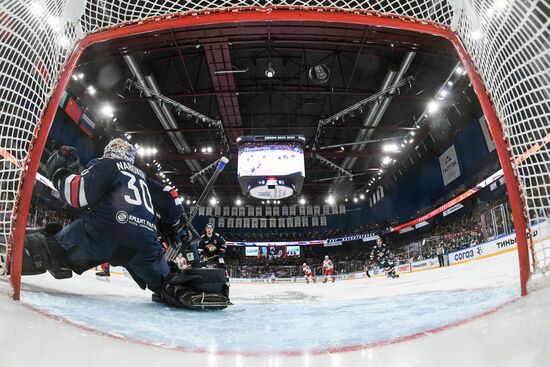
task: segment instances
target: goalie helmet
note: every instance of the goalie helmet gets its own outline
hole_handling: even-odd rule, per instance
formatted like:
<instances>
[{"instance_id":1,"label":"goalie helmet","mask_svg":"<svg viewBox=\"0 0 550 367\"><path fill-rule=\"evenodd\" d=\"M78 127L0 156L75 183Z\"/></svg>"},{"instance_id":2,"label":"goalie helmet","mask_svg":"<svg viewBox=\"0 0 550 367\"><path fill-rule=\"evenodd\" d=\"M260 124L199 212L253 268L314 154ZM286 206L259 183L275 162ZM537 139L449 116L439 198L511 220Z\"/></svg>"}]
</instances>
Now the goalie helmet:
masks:
<instances>
[{"instance_id":1,"label":"goalie helmet","mask_svg":"<svg viewBox=\"0 0 550 367\"><path fill-rule=\"evenodd\" d=\"M135 160L136 150L134 146L126 140L119 138L115 138L110 141L105 148L103 158L111 158L120 159L128 162L133 164Z\"/></svg>"}]
</instances>

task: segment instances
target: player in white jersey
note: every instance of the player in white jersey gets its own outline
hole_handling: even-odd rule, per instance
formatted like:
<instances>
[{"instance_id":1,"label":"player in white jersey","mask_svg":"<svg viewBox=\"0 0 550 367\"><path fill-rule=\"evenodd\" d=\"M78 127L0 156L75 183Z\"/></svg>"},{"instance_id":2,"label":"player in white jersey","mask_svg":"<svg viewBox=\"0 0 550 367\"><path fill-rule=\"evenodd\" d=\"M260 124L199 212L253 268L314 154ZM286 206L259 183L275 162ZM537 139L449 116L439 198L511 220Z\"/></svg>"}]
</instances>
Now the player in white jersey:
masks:
<instances>
[{"instance_id":1,"label":"player in white jersey","mask_svg":"<svg viewBox=\"0 0 550 367\"><path fill-rule=\"evenodd\" d=\"M326 255L322 266L324 273L324 279L323 283L327 282L330 277L333 283L335 279L335 278L333 274L334 272L334 265L332 261L330 260L328 255Z\"/></svg>"},{"instance_id":2,"label":"player in white jersey","mask_svg":"<svg viewBox=\"0 0 550 367\"><path fill-rule=\"evenodd\" d=\"M307 284L308 283L310 282L310 278L313 282L314 283L316 283L316 279L313 275L311 268L306 264L308 263L303 263L302 269L304 273L304 276Z\"/></svg>"}]
</instances>

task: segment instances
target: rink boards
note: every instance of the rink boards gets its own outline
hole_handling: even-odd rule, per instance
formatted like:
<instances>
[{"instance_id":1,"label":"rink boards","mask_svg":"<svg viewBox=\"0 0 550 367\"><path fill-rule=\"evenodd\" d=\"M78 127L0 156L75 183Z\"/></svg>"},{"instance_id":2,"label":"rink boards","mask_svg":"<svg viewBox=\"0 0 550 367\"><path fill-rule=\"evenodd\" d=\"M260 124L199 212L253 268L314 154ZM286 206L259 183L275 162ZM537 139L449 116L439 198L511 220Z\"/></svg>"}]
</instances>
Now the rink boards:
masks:
<instances>
[{"instance_id":1,"label":"rink boards","mask_svg":"<svg viewBox=\"0 0 550 367\"><path fill-rule=\"evenodd\" d=\"M514 233L477 245L445 254L445 265L452 266L486 258L517 250L516 235ZM437 257L435 257L396 266L396 272L400 274L411 273L439 268L439 263ZM305 277L290 277L288 278L277 278L273 280L270 278L231 278L231 282L240 283L262 284L271 283L305 283ZM550 232L547 226L549 222L545 221L531 228L533 235L533 242L534 246L543 246L547 247L550 240ZM356 272L348 274L339 274L334 276L336 280L350 280L367 278L365 272ZM127 277L131 277L125 268L119 266L110 268L113 275L123 275ZM374 277L385 276L384 269L371 270L369 274ZM319 274L316 278L316 282L322 282L325 277Z\"/></svg>"}]
</instances>

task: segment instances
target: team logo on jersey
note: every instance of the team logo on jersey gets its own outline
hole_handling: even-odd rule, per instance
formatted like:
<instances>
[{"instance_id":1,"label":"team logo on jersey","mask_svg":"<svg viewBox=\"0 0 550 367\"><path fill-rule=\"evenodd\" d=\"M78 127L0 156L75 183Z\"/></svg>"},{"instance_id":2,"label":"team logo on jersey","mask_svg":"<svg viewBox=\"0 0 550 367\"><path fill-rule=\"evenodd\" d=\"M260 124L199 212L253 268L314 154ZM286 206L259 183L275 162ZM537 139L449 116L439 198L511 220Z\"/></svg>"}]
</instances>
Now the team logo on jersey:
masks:
<instances>
[{"instance_id":1,"label":"team logo on jersey","mask_svg":"<svg viewBox=\"0 0 550 367\"><path fill-rule=\"evenodd\" d=\"M124 211L120 211L116 213L116 218L117 222L121 223L122 224L126 224L128 221L128 214Z\"/></svg>"},{"instance_id":2,"label":"team logo on jersey","mask_svg":"<svg viewBox=\"0 0 550 367\"><path fill-rule=\"evenodd\" d=\"M209 253L212 252L214 252L216 250L216 246L212 244L207 244L205 247Z\"/></svg>"}]
</instances>

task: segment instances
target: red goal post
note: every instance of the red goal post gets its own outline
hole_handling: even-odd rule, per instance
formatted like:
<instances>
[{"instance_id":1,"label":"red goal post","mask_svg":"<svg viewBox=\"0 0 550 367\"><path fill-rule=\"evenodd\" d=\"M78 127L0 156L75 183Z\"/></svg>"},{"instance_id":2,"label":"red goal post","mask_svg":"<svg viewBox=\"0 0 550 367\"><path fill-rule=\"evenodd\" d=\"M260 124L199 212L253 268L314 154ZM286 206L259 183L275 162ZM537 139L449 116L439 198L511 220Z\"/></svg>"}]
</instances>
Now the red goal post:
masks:
<instances>
[{"instance_id":1,"label":"red goal post","mask_svg":"<svg viewBox=\"0 0 550 367\"><path fill-rule=\"evenodd\" d=\"M550 263L550 247L545 237L537 243L530 235L533 223L547 231L550 206L550 152L547 145L550 135L550 58L548 40L550 1L474 0L393 1L375 0L310 1L286 0L209 1L145 0L136 1L60 0L4 0L0 8L0 100L2 116L0 120L0 157L2 161L0 211L0 274L9 266L14 299L19 299L22 251L30 202L41 155L62 94L84 50L91 45L128 36L175 28L226 23L267 22L271 21L352 23L411 31L443 37L453 44L465 68L485 114L505 176L517 237L522 295L527 294L527 283L531 270L546 272ZM530 268L529 246L532 248L533 261Z\"/></svg>"}]
</instances>

